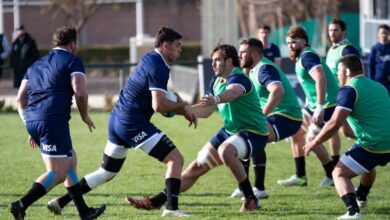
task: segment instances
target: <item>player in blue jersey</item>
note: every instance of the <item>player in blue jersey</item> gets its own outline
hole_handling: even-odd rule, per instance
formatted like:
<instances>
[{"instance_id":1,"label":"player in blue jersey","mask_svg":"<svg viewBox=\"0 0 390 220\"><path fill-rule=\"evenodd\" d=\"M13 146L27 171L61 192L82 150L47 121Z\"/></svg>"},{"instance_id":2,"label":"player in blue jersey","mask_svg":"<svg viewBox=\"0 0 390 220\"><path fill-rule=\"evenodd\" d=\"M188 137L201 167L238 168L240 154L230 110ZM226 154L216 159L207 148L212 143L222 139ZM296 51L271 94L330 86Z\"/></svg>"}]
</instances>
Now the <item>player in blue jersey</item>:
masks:
<instances>
[{"instance_id":1,"label":"player in blue jersey","mask_svg":"<svg viewBox=\"0 0 390 220\"><path fill-rule=\"evenodd\" d=\"M378 40L379 42L372 47L371 50L368 61L368 77L373 80L379 82L387 88L389 95L390 93L390 28L387 24L383 24L378 27Z\"/></svg>"},{"instance_id":2,"label":"player in blue jersey","mask_svg":"<svg viewBox=\"0 0 390 220\"><path fill-rule=\"evenodd\" d=\"M172 112L182 115L190 122L190 126L194 123L196 128L197 119L188 109L182 100L174 103L166 98L167 89L167 85L170 73L170 68L169 64L177 60L181 53L181 43L182 35L169 28L162 27L158 32L155 42L155 49L143 56L134 70L130 75L125 86L120 93L119 99L116 104L111 113L108 126L108 139L103 156L103 160L99 169L87 175L80 181L82 193L86 193L115 177L120 170L127 156L127 152L129 148L140 149L152 157L167 165L167 169L165 182L167 191L166 192L168 200L166 208L162 215L167 216L184 217L189 216L178 208L178 199L181 182L181 172L184 161L183 157L177 148L167 136L150 122L150 120L155 111L163 113ZM57 214L61 214L62 209L70 200L69 194L67 194L61 197L51 200L48 204L48 208Z\"/></svg>"},{"instance_id":3,"label":"player in blue jersey","mask_svg":"<svg viewBox=\"0 0 390 220\"><path fill-rule=\"evenodd\" d=\"M336 189L338 194L344 203L348 211L346 214L338 217L338 219L359 219L362 217L359 207L364 207L367 203L367 197L376 177L375 167L379 165L384 167L390 160L390 126L381 126L390 124L390 101L386 89L379 83L365 77L362 64L359 57L355 55L348 55L343 57L339 60L338 69L338 76L342 87L339 89L337 97L337 106L331 118L325 125L321 132L310 142L304 147L306 154L328 139L343 125L343 130L347 137L356 138L356 143L341 157L339 162L333 172L333 177ZM361 174L360 184L356 192L351 179Z\"/></svg>"},{"instance_id":4,"label":"player in blue jersey","mask_svg":"<svg viewBox=\"0 0 390 220\"><path fill-rule=\"evenodd\" d=\"M17 220L24 219L26 209L58 184L63 183L67 189L69 196L74 203L79 213L81 219L95 219L105 211L105 204L96 209L88 207L84 201L81 191L81 186L76 174L76 167L77 161L75 152L72 146L69 127L68 123L70 119L70 110L72 103L72 97L75 95L76 102L82 119L87 125L90 131L96 127L88 114L88 96L86 88L86 80L83 63L78 57L74 55L77 47L77 35L76 30L72 27L62 27L57 30L53 36L54 49L33 64L28 70L21 84L17 97L18 110L21 117L27 128L29 135L29 143L32 148L39 147L46 167L46 172L41 175L33 184L31 188L21 199L10 204L9 210Z\"/></svg>"},{"instance_id":5,"label":"player in blue jersey","mask_svg":"<svg viewBox=\"0 0 390 220\"><path fill-rule=\"evenodd\" d=\"M281 65L281 55L279 47L276 44L269 42L269 37L271 30L271 28L267 25L263 25L258 28L258 39L262 42L264 49L263 48L263 53L265 57L273 62L279 66Z\"/></svg>"},{"instance_id":6,"label":"player in blue jersey","mask_svg":"<svg viewBox=\"0 0 390 220\"><path fill-rule=\"evenodd\" d=\"M197 158L191 162L182 174L182 183L180 191L184 192L191 188L199 178L207 173L212 169L224 164L234 176L236 181L243 193L245 200L240 209L241 212L253 211L260 207L260 203L254 194L248 177L240 160L249 158L253 155L266 155L263 153L269 134L264 116L261 109L258 95L249 77L245 75L239 67L240 64L237 52L234 46L223 44L215 47L211 55L213 60L212 65L215 75L210 83L210 94L202 98L200 103L191 107L199 118L208 118L217 107L224 120L224 125L203 147L199 152ZM146 197L139 199L127 198L130 204L139 209L145 209L147 210L160 208L167 200L165 190L151 198Z\"/></svg>"}]
</instances>

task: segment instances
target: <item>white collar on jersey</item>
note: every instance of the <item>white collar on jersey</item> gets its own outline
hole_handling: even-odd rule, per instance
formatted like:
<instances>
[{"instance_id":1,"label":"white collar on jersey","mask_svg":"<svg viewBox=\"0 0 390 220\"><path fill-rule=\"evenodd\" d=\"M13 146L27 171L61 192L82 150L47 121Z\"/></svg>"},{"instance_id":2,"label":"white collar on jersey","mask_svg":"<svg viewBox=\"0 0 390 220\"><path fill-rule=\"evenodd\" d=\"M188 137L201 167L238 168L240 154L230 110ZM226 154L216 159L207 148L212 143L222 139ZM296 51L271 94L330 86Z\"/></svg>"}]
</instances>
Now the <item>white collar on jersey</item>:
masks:
<instances>
[{"instance_id":1,"label":"white collar on jersey","mask_svg":"<svg viewBox=\"0 0 390 220\"><path fill-rule=\"evenodd\" d=\"M69 51L63 48L59 47L54 47L53 50L61 50L69 52Z\"/></svg>"},{"instance_id":2,"label":"white collar on jersey","mask_svg":"<svg viewBox=\"0 0 390 220\"><path fill-rule=\"evenodd\" d=\"M344 38L344 39L337 43L335 43L333 47L337 47L341 45L346 41L347 41L347 38Z\"/></svg>"},{"instance_id":3,"label":"white collar on jersey","mask_svg":"<svg viewBox=\"0 0 390 220\"><path fill-rule=\"evenodd\" d=\"M165 64L168 68L169 70L170 68L170 67L166 61L165 60L163 56L157 48L155 48L154 51L158 54L160 55L163 60Z\"/></svg>"}]
</instances>

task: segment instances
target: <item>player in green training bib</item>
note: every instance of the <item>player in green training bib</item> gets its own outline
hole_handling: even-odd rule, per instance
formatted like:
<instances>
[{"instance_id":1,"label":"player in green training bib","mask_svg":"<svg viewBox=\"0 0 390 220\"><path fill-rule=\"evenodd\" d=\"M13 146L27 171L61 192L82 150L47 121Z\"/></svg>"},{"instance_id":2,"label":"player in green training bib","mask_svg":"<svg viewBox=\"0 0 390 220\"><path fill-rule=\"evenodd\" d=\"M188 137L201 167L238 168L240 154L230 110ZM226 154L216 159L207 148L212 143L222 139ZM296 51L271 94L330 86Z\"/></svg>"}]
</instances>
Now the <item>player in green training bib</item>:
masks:
<instances>
[{"instance_id":1,"label":"player in green training bib","mask_svg":"<svg viewBox=\"0 0 390 220\"><path fill-rule=\"evenodd\" d=\"M337 81L338 85L339 83L337 76L337 67L339 59L343 56L350 54L354 54L360 57L358 50L350 43L346 37L346 32L347 26L345 22L340 19L336 18L331 20L328 26L328 32L329 38L332 44L328 51L326 58L326 63ZM335 136L329 139L329 146L331 155L331 159L334 165L336 165L339 159L341 144L340 136L336 132Z\"/></svg>"},{"instance_id":2,"label":"player in green training bib","mask_svg":"<svg viewBox=\"0 0 390 220\"><path fill-rule=\"evenodd\" d=\"M265 119L260 106L260 100L249 77L239 68L240 63L237 52L234 46L224 44L216 46L212 53L212 65L215 75L210 84L210 94L202 98L199 104L192 106L191 110L198 118L208 118L217 107L224 120L224 125L199 152L197 157L183 172L181 178L182 182L180 191L185 192L196 182L199 177L205 174L213 168L225 164L232 173L244 195L245 200L240 209L241 212L252 211L260 207L259 201L254 194L249 180L240 159L248 160L252 156L259 154L264 155L264 149L268 139L268 131ZM132 205L140 209L152 209L161 207L166 201L166 196L164 191L154 197L131 201Z\"/></svg>"},{"instance_id":3,"label":"player in green training bib","mask_svg":"<svg viewBox=\"0 0 390 220\"><path fill-rule=\"evenodd\" d=\"M350 128L345 127L344 132L346 136L356 139L356 143L341 157L339 162L333 172L333 176L337 192L345 204L348 211L345 215L340 216L338 219L357 219L362 218L359 207L364 207L367 203L367 195L375 180L376 175L375 168L377 165L384 166L390 161L390 127L381 125L390 125L390 102L386 88L379 83L369 79L364 76L362 64L358 56L354 55L346 55L339 60L338 69L338 75L341 86L337 98L337 105L334 113L329 121L315 139L308 143L305 147L306 154L313 150L323 142L333 135L347 121ZM356 192L351 180L353 177L361 175L360 184Z\"/></svg>"},{"instance_id":4,"label":"player in green training bib","mask_svg":"<svg viewBox=\"0 0 390 220\"><path fill-rule=\"evenodd\" d=\"M329 120L334 110L338 86L334 77L328 67L318 54L312 49L308 43L308 37L306 32L303 28L296 26L292 26L287 34L286 40L290 53L290 58L296 61L295 70L297 76L306 97L306 106L304 110L308 122L310 122L309 131L307 136L307 140L311 140L318 132L325 122ZM328 153L323 145L317 148L315 152L322 164L326 174L325 178L320 182L320 186L330 186L333 184L332 175L332 171L334 166L329 157Z\"/></svg>"},{"instance_id":5,"label":"player in green training bib","mask_svg":"<svg viewBox=\"0 0 390 220\"><path fill-rule=\"evenodd\" d=\"M300 130L302 123L302 117L301 108L299 104L295 93L286 76L278 66L265 57L262 42L254 38L242 40L240 44L239 55L241 66L249 75L253 83L255 89L260 98L260 104L267 120L267 124L270 134L268 138L268 142L274 142L282 140L291 136L291 143L293 147L302 148L304 144L304 131L302 130L299 136L297 132ZM258 199L268 198L268 194L265 189L264 182L266 167L266 155L259 155L252 156L255 180L253 191ZM302 156L294 161L303 162L296 167L297 175L302 179L293 183L290 181L291 185L296 185L303 186L307 185L305 169L304 155L302 150ZM231 198L242 196L242 192L238 188L231 194ZM242 161L247 172L249 172L250 160Z\"/></svg>"}]
</instances>

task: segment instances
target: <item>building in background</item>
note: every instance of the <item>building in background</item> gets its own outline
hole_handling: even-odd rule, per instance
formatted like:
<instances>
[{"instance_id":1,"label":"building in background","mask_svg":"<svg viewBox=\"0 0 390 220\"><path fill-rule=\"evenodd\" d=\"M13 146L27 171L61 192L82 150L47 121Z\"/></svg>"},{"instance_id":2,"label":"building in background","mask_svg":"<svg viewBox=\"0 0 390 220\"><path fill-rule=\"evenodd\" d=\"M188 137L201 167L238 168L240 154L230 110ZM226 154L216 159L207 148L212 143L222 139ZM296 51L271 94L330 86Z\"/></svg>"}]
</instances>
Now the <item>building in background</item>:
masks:
<instances>
[{"instance_id":1,"label":"building in background","mask_svg":"<svg viewBox=\"0 0 390 220\"><path fill-rule=\"evenodd\" d=\"M376 44L377 40L377 30L379 25L384 24L390 25L390 0L360 0L360 45L364 53L369 53L372 46Z\"/></svg>"}]
</instances>

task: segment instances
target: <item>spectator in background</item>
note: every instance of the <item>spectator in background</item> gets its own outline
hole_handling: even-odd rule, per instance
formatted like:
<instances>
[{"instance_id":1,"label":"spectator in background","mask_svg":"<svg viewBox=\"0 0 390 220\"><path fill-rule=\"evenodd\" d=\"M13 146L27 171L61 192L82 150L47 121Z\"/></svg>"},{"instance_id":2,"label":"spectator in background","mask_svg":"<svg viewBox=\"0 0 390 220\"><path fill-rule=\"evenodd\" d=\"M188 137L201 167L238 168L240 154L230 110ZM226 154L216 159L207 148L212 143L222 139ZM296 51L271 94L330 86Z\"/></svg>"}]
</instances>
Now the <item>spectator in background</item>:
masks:
<instances>
[{"instance_id":1,"label":"spectator in background","mask_svg":"<svg viewBox=\"0 0 390 220\"><path fill-rule=\"evenodd\" d=\"M281 56L279 47L275 44L269 42L269 37L271 30L271 28L267 25L263 25L258 28L258 38L262 43L264 47L263 51L265 57L275 63L279 66L281 65Z\"/></svg>"},{"instance_id":2,"label":"spectator in background","mask_svg":"<svg viewBox=\"0 0 390 220\"><path fill-rule=\"evenodd\" d=\"M2 67L6 58L8 57L10 50L10 46L9 42L7 38L4 34L0 34L0 81L2 77L3 68Z\"/></svg>"},{"instance_id":3,"label":"spectator in background","mask_svg":"<svg viewBox=\"0 0 390 220\"><path fill-rule=\"evenodd\" d=\"M390 38L389 40L390 34L390 28L387 24L383 24L378 27L378 40L379 42L372 47L371 50L368 61L368 77L373 80L379 82L386 87L390 95Z\"/></svg>"},{"instance_id":4,"label":"spectator in background","mask_svg":"<svg viewBox=\"0 0 390 220\"><path fill-rule=\"evenodd\" d=\"M36 44L34 40L25 30L25 26L21 24L17 26L16 31L17 36L12 45L11 57L10 64L11 68L13 68L14 72L14 88L19 88L22 80L29 66L36 61L39 57L39 53Z\"/></svg>"}]
</instances>

